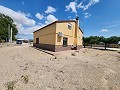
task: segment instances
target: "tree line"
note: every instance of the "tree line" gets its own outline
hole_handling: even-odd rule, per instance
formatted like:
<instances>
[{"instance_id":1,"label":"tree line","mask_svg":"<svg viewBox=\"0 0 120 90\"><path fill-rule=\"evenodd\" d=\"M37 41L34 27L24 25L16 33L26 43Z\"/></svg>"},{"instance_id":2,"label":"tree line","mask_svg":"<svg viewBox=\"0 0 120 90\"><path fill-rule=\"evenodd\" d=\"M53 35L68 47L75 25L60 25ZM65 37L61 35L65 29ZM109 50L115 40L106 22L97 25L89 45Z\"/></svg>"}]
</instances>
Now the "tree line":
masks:
<instances>
[{"instance_id":1,"label":"tree line","mask_svg":"<svg viewBox=\"0 0 120 90\"><path fill-rule=\"evenodd\" d=\"M9 38L9 31L12 27L12 37L13 35L12 39L15 40L15 38L16 40L15 35L17 35L18 31L16 25L14 23L13 19L10 17L1 13L0 14L0 42L3 40L7 42Z\"/></svg>"},{"instance_id":2,"label":"tree line","mask_svg":"<svg viewBox=\"0 0 120 90\"><path fill-rule=\"evenodd\" d=\"M83 37L83 44L85 48L86 46L86 45L90 44L92 48L93 43L94 44L97 44L104 43L105 47L106 50L107 44L118 44L119 40L120 42L120 37L114 36L112 36L108 38L106 38L102 36L91 36L89 37Z\"/></svg>"}]
</instances>

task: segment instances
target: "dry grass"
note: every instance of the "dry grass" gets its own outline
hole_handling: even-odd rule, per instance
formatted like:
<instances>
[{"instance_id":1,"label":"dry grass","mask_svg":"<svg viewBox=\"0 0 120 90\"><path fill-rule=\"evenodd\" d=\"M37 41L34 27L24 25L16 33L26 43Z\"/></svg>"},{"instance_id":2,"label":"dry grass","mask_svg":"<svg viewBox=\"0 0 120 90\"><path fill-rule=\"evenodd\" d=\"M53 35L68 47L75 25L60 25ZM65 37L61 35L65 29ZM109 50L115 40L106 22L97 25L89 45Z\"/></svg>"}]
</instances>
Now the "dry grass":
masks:
<instances>
[{"instance_id":1,"label":"dry grass","mask_svg":"<svg viewBox=\"0 0 120 90\"><path fill-rule=\"evenodd\" d=\"M11 81L6 84L7 90L13 90L15 86L16 81L15 83L15 81Z\"/></svg>"},{"instance_id":2,"label":"dry grass","mask_svg":"<svg viewBox=\"0 0 120 90\"><path fill-rule=\"evenodd\" d=\"M76 53L75 52L70 54L73 56L76 56Z\"/></svg>"},{"instance_id":3,"label":"dry grass","mask_svg":"<svg viewBox=\"0 0 120 90\"><path fill-rule=\"evenodd\" d=\"M23 76L25 75L21 76L23 83L27 84L29 80L29 79L28 75Z\"/></svg>"}]
</instances>

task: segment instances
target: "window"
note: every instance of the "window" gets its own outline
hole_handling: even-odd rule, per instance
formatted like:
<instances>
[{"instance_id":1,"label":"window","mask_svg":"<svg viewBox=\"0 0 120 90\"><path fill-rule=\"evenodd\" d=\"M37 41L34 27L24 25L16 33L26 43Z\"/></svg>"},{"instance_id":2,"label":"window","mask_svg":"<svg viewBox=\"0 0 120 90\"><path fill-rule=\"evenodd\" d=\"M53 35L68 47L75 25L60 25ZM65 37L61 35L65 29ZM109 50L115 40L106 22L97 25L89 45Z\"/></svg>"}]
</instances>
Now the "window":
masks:
<instances>
[{"instance_id":1,"label":"window","mask_svg":"<svg viewBox=\"0 0 120 90\"><path fill-rule=\"evenodd\" d=\"M36 38L36 44L39 44L39 38Z\"/></svg>"},{"instance_id":2,"label":"window","mask_svg":"<svg viewBox=\"0 0 120 90\"><path fill-rule=\"evenodd\" d=\"M67 44L68 38L63 37L63 46L67 46Z\"/></svg>"},{"instance_id":3,"label":"window","mask_svg":"<svg viewBox=\"0 0 120 90\"><path fill-rule=\"evenodd\" d=\"M68 29L70 29L71 31L72 26L69 22L68 24Z\"/></svg>"}]
</instances>

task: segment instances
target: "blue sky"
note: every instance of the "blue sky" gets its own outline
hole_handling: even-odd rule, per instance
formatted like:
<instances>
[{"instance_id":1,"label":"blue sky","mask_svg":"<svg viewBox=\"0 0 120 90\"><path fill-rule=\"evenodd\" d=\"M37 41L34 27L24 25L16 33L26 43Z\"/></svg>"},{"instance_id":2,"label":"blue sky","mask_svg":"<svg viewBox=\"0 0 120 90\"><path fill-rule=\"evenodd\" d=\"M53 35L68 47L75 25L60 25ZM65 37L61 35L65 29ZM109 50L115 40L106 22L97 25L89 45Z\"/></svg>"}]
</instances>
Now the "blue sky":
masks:
<instances>
[{"instance_id":1,"label":"blue sky","mask_svg":"<svg viewBox=\"0 0 120 90\"><path fill-rule=\"evenodd\" d=\"M84 36L102 36L106 37L115 36L120 36L120 0L28 0L30 1L24 0L0 0L0 13L2 13L11 17L12 17L19 31L17 37L21 38L32 39L33 37L33 31L34 31L44 26L57 20L68 20L75 19L78 15L80 19L80 26L84 32Z\"/></svg>"}]
</instances>

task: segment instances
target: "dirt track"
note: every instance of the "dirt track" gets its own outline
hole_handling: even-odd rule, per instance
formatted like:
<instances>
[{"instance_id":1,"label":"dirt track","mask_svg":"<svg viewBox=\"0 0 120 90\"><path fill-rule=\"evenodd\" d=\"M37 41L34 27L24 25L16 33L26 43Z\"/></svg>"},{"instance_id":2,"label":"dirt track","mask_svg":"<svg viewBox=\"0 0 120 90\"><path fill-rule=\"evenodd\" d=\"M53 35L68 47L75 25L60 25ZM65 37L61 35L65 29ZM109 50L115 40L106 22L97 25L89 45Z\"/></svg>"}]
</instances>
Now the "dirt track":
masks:
<instances>
[{"instance_id":1,"label":"dirt track","mask_svg":"<svg viewBox=\"0 0 120 90\"><path fill-rule=\"evenodd\" d=\"M12 90L120 90L120 53L113 51L104 51L92 49L80 49L82 50L76 52L74 51L70 51L60 52L60 54L55 57L42 52L31 47L25 46L17 46L13 47L6 47L0 48L0 90L7 90L11 83L12 81L12 83L11 87L15 88Z\"/></svg>"}]
</instances>

